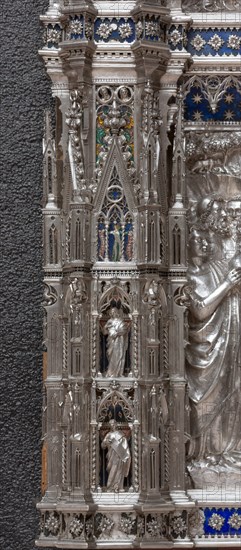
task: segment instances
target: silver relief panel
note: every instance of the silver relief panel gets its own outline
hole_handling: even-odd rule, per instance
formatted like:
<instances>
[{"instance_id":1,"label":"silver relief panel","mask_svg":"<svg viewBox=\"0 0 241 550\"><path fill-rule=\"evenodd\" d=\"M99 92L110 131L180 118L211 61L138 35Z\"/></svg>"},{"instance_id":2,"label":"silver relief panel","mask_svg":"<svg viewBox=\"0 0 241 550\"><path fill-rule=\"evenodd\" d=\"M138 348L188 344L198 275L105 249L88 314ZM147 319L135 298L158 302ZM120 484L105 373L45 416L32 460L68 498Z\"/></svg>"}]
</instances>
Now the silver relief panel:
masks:
<instances>
[{"instance_id":1,"label":"silver relief panel","mask_svg":"<svg viewBox=\"0 0 241 550\"><path fill-rule=\"evenodd\" d=\"M240 132L226 132L225 131L187 133L188 187L189 208L188 213L189 239L188 249L189 253L187 274L188 284L186 288L188 331L186 350L186 370L191 408L190 413L190 438L187 445L188 457L187 468L196 488L201 488L213 483L220 487L226 485L237 487L240 482L241 441L239 428L241 416L240 391L240 328L241 234L240 216L241 212L241 177Z\"/></svg>"}]
</instances>

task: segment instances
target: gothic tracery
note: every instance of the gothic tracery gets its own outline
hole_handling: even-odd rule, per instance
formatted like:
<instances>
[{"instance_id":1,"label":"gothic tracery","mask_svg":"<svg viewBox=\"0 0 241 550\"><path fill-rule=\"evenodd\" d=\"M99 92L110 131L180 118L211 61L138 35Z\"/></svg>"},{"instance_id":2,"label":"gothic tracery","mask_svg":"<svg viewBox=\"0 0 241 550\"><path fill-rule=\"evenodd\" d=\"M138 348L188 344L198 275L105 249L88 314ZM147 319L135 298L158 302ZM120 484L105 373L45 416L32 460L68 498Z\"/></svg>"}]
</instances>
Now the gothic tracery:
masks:
<instances>
[{"instance_id":1,"label":"gothic tracery","mask_svg":"<svg viewBox=\"0 0 241 550\"><path fill-rule=\"evenodd\" d=\"M241 245L240 64L241 42L238 0L196 1L192 20L192 1L119 2L117 11L110 2L51 1L43 20L47 41L41 51L57 102L55 139L51 127L50 114L46 114L43 148L44 176L44 254L45 268L44 309L44 346L47 362L44 384L43 421L43 497L38 506L42 515L41 532L36 545L57 548L149 548L154 545L159 548L208 546L219 540L228 548L234 538L241 535L241 510L237 507L236 494L241 485L240 396L240 319ZM217 498L212 493L214 480Z\"/></svg>"}]
</instances>

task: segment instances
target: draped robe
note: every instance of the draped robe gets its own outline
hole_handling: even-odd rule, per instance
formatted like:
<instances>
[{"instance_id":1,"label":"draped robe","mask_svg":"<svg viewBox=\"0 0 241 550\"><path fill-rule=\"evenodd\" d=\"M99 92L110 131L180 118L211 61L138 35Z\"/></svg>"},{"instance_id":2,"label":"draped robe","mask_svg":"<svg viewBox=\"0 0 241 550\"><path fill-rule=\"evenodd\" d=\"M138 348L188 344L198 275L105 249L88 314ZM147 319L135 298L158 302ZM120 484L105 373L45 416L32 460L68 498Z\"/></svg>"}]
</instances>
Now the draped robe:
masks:
<instances>
[{"instance_id":1,"label":"draped robe","mask_svg":"<svg viewBox=\"0 0 241 550\"><path fill-rule=\"evenodd\" d=\"M102 448L108 448L107 457L107 470L108 474L107 489L113 491L117 489L123 489L124 477L128 477L130 466L131 460L131 456L129 448L127 439L122 433L117 430L111 431L107 434L102 443Z\"/></svg>"},{"instance_id":2,"label":"draped robe","mask_svg":"<svg viewBox=\"0 0 241 550\"><path fill-rule=\"evenodd\" d=\"M222 464L229 463L237 466L241 466L241 407L240 374L241 361L240 346L240 298L238 287L234 287L223 299L214 312L203 320L199 320L195 314L195 308L202 308L202 300L206 298L218 287L222 284L228 271L228 267L225 261L209 262L196 271L189 269L189 278L196 287L192 297L193 302L192 309L189 313L189 340L186 350L186 368L191 406L191 442L189 456L196 460L210 458L217 462L222 458Z\"/></svg>"}]
</instances>

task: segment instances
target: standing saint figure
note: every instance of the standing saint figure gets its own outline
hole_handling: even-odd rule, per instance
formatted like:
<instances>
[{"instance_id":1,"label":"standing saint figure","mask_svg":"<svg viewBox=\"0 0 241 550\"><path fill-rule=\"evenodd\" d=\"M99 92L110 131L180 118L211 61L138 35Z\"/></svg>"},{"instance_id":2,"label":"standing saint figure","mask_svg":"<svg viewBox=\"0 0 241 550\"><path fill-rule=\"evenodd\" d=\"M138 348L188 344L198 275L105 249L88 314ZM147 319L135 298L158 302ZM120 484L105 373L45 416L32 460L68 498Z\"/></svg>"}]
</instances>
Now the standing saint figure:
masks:
<instances>
[{"instance_id":1,"label":"standing saint figure","mask_svg":"<svg viewBox=\"0 0 241 550\"><path fill-rule=\"evenodd\" d=\"M122 249L122 243L121 238L119 225L115 222L114 223L114 229L108 233L111 235L113 235L114 239L114 240L111 257L111 261L118 262L116 261L120 261L121 257Z\"/></svg>"},{"instance_id":2,"label":"standing saint figure","mask_svg":"<svg viewBox=\"0 0 241 550\"><path fill-rule=\"evenodd\" d=\"M117 429L117 422L113 419L109 421L110 430L105 437L101 445L103 449L108 448L107 457L107 470L108 474L107 489L108 491L123 490L124 478L128 476L130 468L131 460L131 455L127 439L122 432Z\"/></svg>"},{"instance_id":3,"label":"standing saint figure","mask_svg":"<svg viewBox=\"0 0 241 550\"><path fill-rule=\"evenodd\" d=\"M203 479L204 471L212 470L212 476L209 480L213 480L213 468L217 474L221 472L225 473L227 478L240 480L241 454L241 434L240 430L241 414L241 372L240 335L241 326L239 286L241 282L241 269L237 259L233 258L231 262L219 258L220 252L216 235L192 230L189 247L190 253L190 261L187 276L194 289L190 294L189 309L189 339L186 349L186 371L189 389L189 395L191 402L191 437L189 455L191 461L188 468L197 488L201 488L202 484L206 482L207 478Z\"/></svg>"},{"instance_id":4,"label":"standing saint figure","mask_svg":"<svg viewBox=\"0 0 241 550\"><path fill-rule=\"evenodd\" d=\"M128 325L121 317L121 311L116 308L112 308L110 311L110 318L105 325L103 332L108 335L107 340L107 355L109 363L108 364L107 376L112 377L118 377L123 376L125 363L126 353L128 346Z\"/></svg>"}]
</instances>

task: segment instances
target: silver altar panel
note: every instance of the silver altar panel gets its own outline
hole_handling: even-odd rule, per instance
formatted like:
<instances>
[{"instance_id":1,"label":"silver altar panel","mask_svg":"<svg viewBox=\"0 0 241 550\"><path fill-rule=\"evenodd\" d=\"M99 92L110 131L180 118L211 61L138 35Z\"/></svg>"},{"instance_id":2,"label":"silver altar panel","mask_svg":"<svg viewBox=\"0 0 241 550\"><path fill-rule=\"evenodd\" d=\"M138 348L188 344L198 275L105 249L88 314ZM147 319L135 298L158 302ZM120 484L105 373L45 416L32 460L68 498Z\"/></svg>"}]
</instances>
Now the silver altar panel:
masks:
<instances>
[{"instance_id":1,"label":"silver altar panel","mask_svg":"<svg viewBox=\"0 0 241 550\"><path fill-rule=\"evenodd\" d=\"M240 19L235 11L238 2L198 2L192 21L189 1L109 2L50 1L49 8L41 18L45 29L46 43L40 52L51 80L57 104L53 129L50 114L46 113L43 147L44 175L44 358L42 479L43 497L38 506L41 513L41 529L36 546L57 548L190 548L222 545L228 548L239 544L241 535L240 480L240 403L241 153ZM209 26L212 12L217 18L217 27Z\"/></svg>"}]
</instances>

